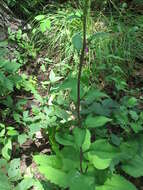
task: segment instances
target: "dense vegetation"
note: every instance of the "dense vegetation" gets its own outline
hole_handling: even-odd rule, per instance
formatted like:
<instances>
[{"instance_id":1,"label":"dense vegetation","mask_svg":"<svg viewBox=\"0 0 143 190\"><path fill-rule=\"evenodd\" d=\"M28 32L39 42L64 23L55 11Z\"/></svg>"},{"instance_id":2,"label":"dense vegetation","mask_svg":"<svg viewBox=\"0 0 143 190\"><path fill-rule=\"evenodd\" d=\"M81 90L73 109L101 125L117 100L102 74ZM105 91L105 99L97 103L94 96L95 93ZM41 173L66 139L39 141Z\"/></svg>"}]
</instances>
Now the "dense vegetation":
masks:
<instances>
[{"instance_id":1,"label":"dense vegetation","mask_svg":"<svg viewBox=\"0 0 143 190\"><path fill-rule=\"evenodd\" d=\"M143 60L143 0L94 0L60 1L33 0L29 1L23 0L5 0L0 2L0 19L5 23L0 22L0 56L0 190L80 190L143 190L143 88L142 84L143 74L142 66ZM3 12L8 16L2 20L1 16ZM16 18L12 21L11 14ZM7 33L4 36L1 31Z\"/></svg>"}]
</instances>

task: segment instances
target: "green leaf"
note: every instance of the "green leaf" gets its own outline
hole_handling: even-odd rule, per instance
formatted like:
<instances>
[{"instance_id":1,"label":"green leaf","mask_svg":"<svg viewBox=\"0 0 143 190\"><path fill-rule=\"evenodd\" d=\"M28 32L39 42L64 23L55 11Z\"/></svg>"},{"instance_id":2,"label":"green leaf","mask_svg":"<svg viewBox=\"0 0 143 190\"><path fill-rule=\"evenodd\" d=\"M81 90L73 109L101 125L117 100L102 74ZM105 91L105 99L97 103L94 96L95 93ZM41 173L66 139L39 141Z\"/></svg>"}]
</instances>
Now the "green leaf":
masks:
<instances>
[{"instance_id":1,"label":"green leaf","mask_svg":"<svg viewBox=\"0 0 143 190\"><path fill-rule=\"evenodd\" d=\"M137 178L143 176L143 157L142 157L138 155L137 154L134 158L122 164L122 168L124 172L125 172L131 176Z\"/></svg>"},{"instance_id":2,"label":"green leaf","mask_svg":"<svg viewBox=\"0 0 143 190\"><path fill-rule=\"evenodd\" d=\"M44 64L42 64L40 68L42 71L42 72L46 72L46 68Z\"/></svg>"},{"instance_id":3,"label":"green leaf","mask_svg":"<svg viewBox=\"0 0 143 190\"><path fill-rule=\"evenodd\" d=\"M87 94L85 98L85 101L89 104L90 104L94 101L96 101L94 100L98 101L105 97L108 97L108 95L103 92L100 91L96 89L90 89Z\"/></svg>"},{"instance_id":4,"label":"green leaf","mask_svg":"<svg viewBox=\"0 0 143 190\"><path fill-rule=\"evenodd\" d=\"M134 97L132 97L128 100L127 105L129 107L133 107L137 105L138 103L136 98Z\"/></svg>"},{"instance_id":5,"label":"green leaf","mask_svg":"<svg viewBox=\"0 0 143 190\"><path fill-rule=\"evenodd\" d=\"M91 144L90 149L90 151L94 152L97 156L101 158L106 158L104 159L108 158L112 159L119 156L120 153L121 155L121 152L119 148L111 145L107 140L103 139L98 139L100 140L97 140Z\"/></svg>"},{"instance_id":6,"label":"green leaf","mask_svg":"<svg viewBox=\"0 0 143 190\"><path fill-rule=\"evenodd\" d=\"M10 163L10 167L8 171L8 176L9 176L11 181L16 181L20 179L21 178L20 167L20 160L18 157L17 159L13 159Z\"/></svg>"},{"instance_id":7,"label":"green leaf","mask_svg":"<svg viewBox=\"0 0 143 190\"><path fill-rule=\"evenodd\" d=\"M119 137L116 135L112 133L111 136L111 141L114 145L119 146L121 142Z\"/></svg>"},{"instance_id":8,"label":"green leaf","mask_svg":"<svg viewBox=\"0 0 143 190\"><path fill-rule=\"evenodd\" d=\"M70 89L71 90L70 95L73 101L74 100L76 103L77 101L77 79L72 77L68 77L61 85L58 85L59 90L63 90ZM84 94L84 86L82 82L80 86L81 98L82 98Z\"/></svg>"},{"instance_id":9,"label":"green leaf","mask_svg":"<svg viewBox=\"0 0 143 190\"><path fill-rule=\"evenodd\" d=\"M28 137L26 134L22 134L18 136L18 141L21 146L24 142L27 142L25 141L29 138Z\"/></svg>"},{"instance_id":10,"label":"green leaf","mask_svg":"<svg viewBox=\"0 0 143 190\"><path fill-rule=\"evenodd\" d=\"M30 130L29 133L30 136L34 136L32 135L36 134L36 132L40 131L42 127L41 123L34 123L34 122L28 126Z\"/></svg>"},{"instance_id":11,"label":"green leaf","mask_svg":"<svg viewBox=\"0 0 143 190\"><path fill-rule=\"evenodd\" d=\"M0 172L0 189L3 190L11 190L12 188L9 181L8 177L1 171Z\"/></svg>"},{"instance_id":12,"label":"green leaf","mask_svg":"<svg viewBox=\"0 0 143 190\"><path fill-rule=\"evenodd\" d=\"M82 39L80 34L78 33L74 35L72 39L72 42L75 49L76 49L79 53L82 48Z\"/></svg>"},{"instance_id":13,"label":"green leaf","mask_svg":"<svg viewBox=\"0 0 143 190\"><path fill-rule=\"evenodd\" d=\"M51 83L54 83L60 80L62 77L56 77L56 76L53 70L51 70L49 77Z\"/></svg>"},{"instance_id":14,"label":"green leaf","mask_svg":"<svg viewBox=\"0 0 143 190\"><path fill-rule=\"evenodd\" d=\"M80 149L83 144L83 143L85 139L86 131L87 130L76 127L75 129L74 127L73 133L74 137L74 141L78 149Z\"/></svg>"},{"instance_id":15,"label":"green leaf","mask_svg":"<svg viewBox=\"0 0 143 190\"><path fill-rule=\"evenodd\" d=\"M40 155L36 155L35 157L34 155L34 160L39 166L38 165L39 170L47 179L48 180L52 183L53 183L59 186L60 187L64 187L64 188L68 187L68 178L67 173L63 172L61 169L62 165L61 161L59 157L53 155L53 156Z\"/></svg>"},{"instance_id":16,"label":"green leaf","mask_svg":"<svg viewBox=\"0 0 143 190\"><path fill-rule=\"evenodd\" d=\"M7 130L3 129L0 131L0 137L4 137L5 135L5 131Z\"/></svg>"},{"instance_id":17,"label":"green leaf","mask_svg":"<svg viewBox=\"0 0 143 190\"><path fill-rule=\"evenodd\" d=\"M92 177L81 174L79 171L72 171L71 173L70 171L69 180L69 184L70 190L80 190L78 189L85 190L94 190L95 188L94 182L94 178Z\"/></svg>"},{"instance_id":18,"label":"green leaf","mask_svg":"<svg viewBox=\"0 0 143 190\"><path fill-rule=\"evenodd\" d=\"M132 159L141 151L142 147L143 146L139 146L141 145L139 136L135 136L135 135L133 136L127 141L121 143L120 148L122 155L123 161L127 161Z\"/></svg>"},{"instance_id":19,"label":"green leaf","mask_svg":"<svg viewBox=\"0 0 143 190\"><path fill-rule=\"evenodd\" d=\"M68 172L74 169L75 169L79 168L80 162L79 150L78 152L75 148L71 147L65 147L59 152L61 153L60 156L62 159L62 164L63 162L62 166L62 170Z\"/></svg>"},{"instance_id":20,"label":"green leaf","mask_svg":"<svg viewBox=\"0 0 143 190\"><path fill-rule=\"evenodd\" d=\"M51 23L49 19L47 18L48 19L44 19L40 24L41 31L44 33L45 32L49 29L50 29L51 25Z\"/></svg>"},{"instance_id":21,"label":"green leaf","mask_svg":"<svg viewBox=\"0 0 143 190\"><path fill-rule=\"evenodd\" d=\"M31 186L32 188L35 182L34 179L30 178L26 178L24 179L18 184L14 190L27 190L31 188Z\"/></svg>"},{"instance_id":22,"label":"green leaf","mask_svg":"<svg viewBox=\"0 0 143 190\"><path fill-rule=\"evenodd\" d=\"M51 189L53 188L49 187L46 186L45 188L45 184L44 186L42 183L42 181L40 181L37 179L36 181L35 179L34 186L35 190L46 190L44 189L47 188L49 190L53 190ZM50 186L51 185L52 187L52 184L50 184L50 185L49 184L49 183L46 182L46 184L47 186L48 183L49 186Z\"/></svg>"},{"instance_id":23,"label":"green leaf","mask_svg":"<svg viewBox=\"0 0 143 190\"><path fill-rule=\"evenodd\" d=\"M5 87L8 89L6 90L13 91L13 89L14 85L12 81L7 78L4 79L5 83Z\"/></svg>"},{"instance_id":24,"label":"green leaf","mask_svg":"<svg viewBox=\"0 0 143 190\"><path fill-rule=\"evenodd\" d=\"M92 117L94 116L89 115L86 119L85 123L88 128L96 128L104 126L105 124L113 120L109 118L104 116L98 116Z\"/></svg>"},{"instance_id":25,"label":"green leaf","mask_svg":"<svg viewBox=\"0 0 143 190\"><path fill-rule=\"evenodd\" d=\"M4 99L3 104L10 108L13 108L13 100L11 96L7 96L5 100Z\"/></svg>"},{"instance_id":26,"label":"green leaf","mask_svg":"<svg viewBox=\"0 0 143 190\"><path fill-rule=\"evenodd\" d=\"M18 136L19 135L18 131L14 130L8 130L7 135L12 136Z\"/></svg>"},{"instance_id":27,"label":"green leaf","mask_svg":"<svg viewBox=\"0 0 143 190\"><path fill-rule=\"evenodd\" d=\"M7 61L4 66L5 71L10 73L14 73L19 69L21 65L13 61L14 62L11 62Z\"/></svg>"},{"instance_id":28,"label":"green leaf","mask_svg":"<svg viewBox=\"0 0 143 190\"><path fill-rule=\"evenodd\" d=\"M45 166L41 166L40 165L39 170L47 179L48 180L52 183L53 183L59 186L60 187L67 188L68 186L68 177L66 173L62 171L60 170L62 169L56 169L50 166L46 166L45 168Z\"/></svg>"},{"instance_id":29,"label":"green leaf","mask_svg":"<svg viewBox=\"0 0 143 190\"><path fill-rule=\"evenodd\" d=\"M56 132L55 138L58 143L66 146L74 146L74 137L71 135L67 134L63 134L59 132L57 134Z\"/></svg>"},{"instance_id":30,"label":"green leaf","mask_svg":"<svg viewBox=\"0 0 143 190\"><path fill-rule=\"evenodd\" d=\"M56 111L54 111L56 116L65 120L66 121L68 121L69 115L66 110L62 109L58 106L54 106L55 110Z\"/></svg>"},{"instance_id":31,"label":"green leaf","mask_svg":"<svg viewBox=\"0 0 143 190\"><path fill-rule=\"evenodd\" d=\"M43 166L47 167L45 166L50 166L56 168L61 168L62 164L62 163L59 157L58 157L54 155L47 156L47 155L42 154L40 155L35 155L33 158L37 165Z\"/></svg>"},{"instance_id":32,"label":"green leaf","mask_svg":"<svg viewBox=\"0 0 143 190\"><path fill-rule=\"evenodd\" d=\"M90 148L91 142L91 134L89 130L87 129L86 128L86 132L84 141L82 145L82 150L83 152L86 151Z\"/></svg>"},{"instance_id":33,"label":"green leaf","mask_svg":"<svg viewBox=\"0 0 143 190\"><path fill-rule=\"evenodd\" d=\"M103 170L101 169L105 169L109 167L113 159L114 159L119 157L121 153L119 149L115 147L108 143L108 141L103 139L99 139L101 140L98 140L91 144L90 149L90 151L86 154L88 155L85 155L90 162L98 169Z\"/></svg>"},{"instance_id":34,"label":"green leaf","mask_svg":"<svg viewBox=\"0 0 143 190\"><path fill-rule=\"evenodd\" d=\"M45 17L45 15L39 15L35 17L35 20L40 21L44 19Z\"/></svg>"},{"instance_id":35,"label":"green leaf","mask_svg":"<svg viewBox=\"0 0 143 190\"><path fill-rule=\"evenodd\" d=\"M2 159L0 159L0 170L1 172L2 168L4 169L5 168L6 173L9 167L9 165L7 161L8 160Z\"/></svg>"},{"instance_id":36,"label":"green leaf","mask_svg":"<svg viewBox=\"0 0 143 190\"><path fill-rule=\"evenodd\" d=\"M6 126L2 123L0 123L0 128L4 129L5 127Z\"/></svg>"},{"instance_id":37,"label":"green leaf","mask_svg":"<svg viewBox=\"0 0 143 190\"><path fill-rule=\"evenodd\" d=\"M22 37L22 31L23 30L19 29L16 34L17 41L18 39L19 41Z\"/></svg>"},{"instance_id":38,"label":"green leaf","mask_svg":"<svg viewBox=\"0 0 143 190\"><path fill-rule=\"evenodd\" d=\"M131 116L132 119L136 121L137 121L139 117L137 113L134 111L130 110L129 112Z\"/></svg>"},{"instance_id":39,"label":"green leaf","mask_svg":"<svg viewBox=\"0 0 143 190\"><path fill-rule=\"evenodd\" d=\"M107 180L103 186L100 186L96 187L96 190L137 190L135 186L130 182L128 181L123 177L119 175L113 175L112 177L107 179Z\"/></svg>"},{"instance_id":40,"label":"green leaf","mask_svg":"<svg viewBox=\"0 0 143 190\"><path fill-rule=\"evenodd\" d=\"M4 147L2 149L2 156L7 160L9 160L11 156L12 144L11 139L9 138L6 143Z\"/></svg>"},{"instance_id":41,"label":"green leaf","mask_svg":"<svg viewBox=\"0 0 143 190\"><path fill-rule=\"evenodd\" d=\"M137 122L135 123L131 123L130 126L135 133L137 133L143 130L142 124L139 123L141 122Z\"/></svg>"},{"instance_id":42,"label":"green leaf","mask_svg":"<svg viewBox=\"0 0 143 190\"><path fill-rule=\"evenodd\" d=\"M88 159L90 162L91 163L95 166L94 167L100 170L103 170L109 167L111 163L112 159L104 159L99 157L94 154L93 155L90 151L88 154Z\"/></svg>"}]
</instances>

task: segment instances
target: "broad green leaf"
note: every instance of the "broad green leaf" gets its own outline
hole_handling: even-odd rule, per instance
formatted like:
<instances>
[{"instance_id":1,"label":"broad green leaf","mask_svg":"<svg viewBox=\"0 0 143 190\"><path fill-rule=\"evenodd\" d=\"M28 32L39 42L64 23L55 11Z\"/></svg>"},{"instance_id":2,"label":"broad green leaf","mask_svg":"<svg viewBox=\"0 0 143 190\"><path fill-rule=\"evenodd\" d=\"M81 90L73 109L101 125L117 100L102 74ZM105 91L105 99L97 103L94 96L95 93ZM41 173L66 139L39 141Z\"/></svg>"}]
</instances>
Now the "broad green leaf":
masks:
<instances>
[{"instance_id":1,"label":"broad green leaf","mask_svg":"<svg viewBox=\"0 0 143 190\"><path fill-rule=\"evenodd\" d=\"M13 159L10 163L10 167L8 171L8 175L11 181L16 181L20 179L21 178L20 167L20 160L18 157L17 159Z\"/></svg>"},{"instance_id":2,"label":"broad green leaf","mask_svg":"<svg viewBox=\"0 0 143 190\"><path fill-rule=\"evenodd\" d=\"M5 87L8 89L6 90L13 91L14 85L12 81L7 78L4 79L5 85Z\"/></svg>"},{"instance_id":3,"label":"broad green leaf","mask_svg":"<svg viewBox=\"0 0 143 190\"><path fill-rule=\"evenodd\" d=\"M89 162L93 164L95 168L100 169L98 170L103 170L109 167L111 163L112 159L104 159L97 156L96 155L89 152L88 154L88 158Z\"/></svg>"},{"instance_id":4,"label":"broad green leaf","mask_svg":"<svg viewBox=\"0 0 143 190\"><path fill-rule=\"evenodd\" d=\"M47 155L42 154L40 155L35 155L33 158L37 165L43 166L47 167L45 166L50 166L56 168L61 168L62 167L62 163L60 158L54 155L47 156Z\"/></svg>"},{"instance_id":5,"label":"broad green leaf","mask_svg":"<svg viewBox=\"0 0 143 190\"><path fill-rule=\"evenodd\" d=\"M3 128L0 132L0 137L4 137L5 135L6 130L4 129Z\"/></svg>"},{"instance_id":6,"label":"broad green leaf","mask_svg":"<svg viewBox=\"0 0 143 190\"><path fill-rule=\"evenodd\" d=\"M131 97L127 102L127 106L129 107L133 107L137 105L138 103L136 98L135 97Z\"/></svg>"},{"instance_id":7,"label":"broad green leaf","mask_svg":"<svg viewBox=\"0 0 143 190\"><path fill-rule=\"evenodd\" d=\"M35 157L34 155L34 160L38 166L40 172L46 177L48 181L57 185L60 187L66 187L64 188L68 187L68 180L67 173L66 173L61 170L62 164L60 158L53 155L49 156L43 155L36 155Z\"/></svg>"},{"instance_id":8,"label":"broad green leaf","mask_svg":"<svg viewBox=\"0 0 143 190\"><path fill-rule=\"evenodd\" d=\"M18 131L14 130L8 130L7 135L12 136L18 136L19 135Z\"/></svg>"},{"instance_id":9,"label":"broad green leaf","mask_svg":"<svg viewBox=\"0 0 143 190\"><path fill-rule=\"evenodd\" d=\"M116 135L112 133L111 136L111 141L114 145L119 146L121 142L119 137Z\"/></svg>"},{"instance_id":10,"label":"broad green leaf","mask_svg":"<svg viewBox=\"0 0 143 190\"><path fill-rule=\"evenodd\" d=\"M56 77L56 76L53 70L51 70L49 77L51 83L54 83L60 80L62 77Z\"/></svg>"},{"instance_id":11,"label":"broad green leaf","mask_svg":"<svg viewBox=\"0 0 143 190\"><path fill-rule=\"evenodd\" d=\"M121 153L119 149L115 147L108 143L108 141L103 139L99 139L101 140L98 140L91 144L90 149L90 150L87 154L87 159L98 169L105 169L110 166L111 163L113 159L117 158L119 157Z\"/></svg>"},{"instance_id":12,"label":"broad green leaf","mask_svg":"<svg viewBox=\"0 0 143 190\"><path fill-rule=\"evenodd\" d=\"M83 143L85 139L86 131L87 130L83 129L77 127L73 130L74 140L74 141L78 149L80 149L83 144Z\"/></svg>"},{"instance_id":13,"label":"broad green leaf","mask_svg":"<svg viewBox=\"0 0 143 190\"><path fill-rule=\"evenodd\" d=\"M132 159L132 158L136 156L137 153L138 155L139 149L139 139L135 137L132 137L131 139L125 142L121 143L120 147L121 153L121 158L123 161L127 161Z\"/></svg>"},{"instance_id":14,"label":"broad green leaf","mask_svg":"<svg viewBox=\"0 0 143 190\"><path fill-rule=\"evenodd\" d=\"M137 123L131 123L130 126L135 133L137 133L141 131L143 131L142 123L141 125L140 122L135 122Z\"/></svg>"},{"instance_id":15,"label":"broad green leaf","mask_svg":"<svg viewBox=\"0 0 143 190\"><path fill-rule=\"evenodd\" d=\"M6 143L2 149L2 156L7 160L9 160L11 156L12 144L11 139L9 138Z\"/></svg>"},{"instance_id":16,"label":"broad green leaf","mask_svg":"<svg viewBox=\"0 0 143 190\"><path fill-rule=\"evenodd\" d=\"M5 168L6 173L9 167L9 165L7 161L8 160L2 159L0 159L0 170L1 172L2 168L4 169Z\"/></svg>"},{"instance_id":17,"label":"broad green leaf","mask_svg":"<svg viewBox=\"0 0 143 190\"><path fill-rule=\"evenodd\" d=\"M14 73L20 68L21 65L13 61L14 62L11 62L7 61L4 66L4 69L7 71L5 72Z\"/></svg>"},{"instance_id":18,"label":"broad green leaf","mask_svg":"<svg viewBox=\"0 0 143 190\"><path fill-rule=\"evenodd\" d=\"M63 134L58 132L57 134L56 132L55 138L58 143L66 146L74 146L74 137L71 135L67 134Z\"/></svg>"},{"instance_id":19,"label":"broad green leaf","mask_svg":"<svg viewBox=\"0 0 143 190\"><path fill-rule=\"evenodd\" d=\"M42 125L39 121L39 123L34 123L34 122L28 126L30 130L29 135L32 136L37 132L40 131L43 126Z\"/></svg>"},{"instance_id":20,"label":"broad green leaf","mask_svg":"<svg viewBox=\"0 0 143 190\"><path fill-rule=\"evenodd\" d=\"M138 153L143 159L143 134L139 134L141 135L137 136L137 141L139 146Z\"/></svg>"},{"instance_id":21,"label":"broad green leaf","mask_svg":"<svg viewBox=\"0 0 143 190\"><path fill-rule=\"evenodd\" d=\"M60 170L62 169L56 169L50 166L45 166L47 167L43 166L41 166L40 165L39 170L46 178L48 180L52 183L58 185L60 187L67 188L69 184L68 183L68 177L67 173L66 173L62 171Z\"/></svg>"},{"instance_id":22,"label":"broad green leaf","mask_svg":"<svg viewBox=\"0 0 143 190\"><path fill-rule=\"evenodd\" d=\"M35 183L34 179L30 178L25 178L13 189L16 190L27 190L33 187L34 183Z\"/></svg>"},{"instance_id":23,"label":"broad green leaf","mask_svg":"<svg viewBox=\"0 0 143 190\"><path fill-rule=\"evenodd\" d=\"M79 53L82 48L82 38L80 34L78 33L74 35L72 39L72 42L75 49L76 49Z\"/></svg>"},{"instance_id":24,"label":"broad green leaf","mask_svg":"<svg viewBox=\"0 0 143 190\"><path fill-rule=\"evenodd\" d=\"M65 120L66 121L68 121L69 115L66 110L62 109L58 106L54 106L55 110L56 111L54 111L56 116Z\"/></svg>"},{"instance_id":25,"label":"broad green leaf","mask_svg":"<svg viewBox=\"0 0 143 190\"><path fill-rule=\"evenodd\" d=\"M44 33L45 32L49 29L50 29L51 25L51 23L49 19L47 18L48 19L44 19L40 24L41 31Z\"/></svg>"},{"instance_id":26,"label":"broad green leaf","mask_svg":"<svg viewBox=\"0 0 143 190\"><path fill-rule=\"evenodd\" d=\"M79 171L72 171L71 173L70 171L69 180L69 184L70 190L81 190L79 189L84 190L94 190L95 185L94 184L94 178L86 175L81 174Z\"/></svg>"},{"instance_id":27,"label":"broad green leaf","mask_svg":"<svg viewBox=\"0 0 143 190\"><path fill-rule=\"evenodd\" d=\"M6 41L0 41L0 47L4 47L3 48L5 47L6 48L8 44L8 42Z\"/></svg>"},{"instance_id":28,"label":"broad green leaf","mask_svg":"<svg viewBox=\"0 0 143 190\"><path fill-rule=\"evenodd\" d=\"M46 72L46 68L44 64L42 64L40 68L42 71L42 72Z\"/></svg>"},{"instance_id":29,"label":"broad green leaf","mask_svg":"<svg viewBox=\"0 0 143 190\"><path fill-rule=\"evenodd\" d=\"M92 104L87 107L89 108L86 108L82 109L82 113L87 115L88 114L94 114L108 117L112 111L113 110L109 108L104 106L100 103L95 102L93 103ZM88 104L87 101L86 103Z\"/></svg>"},{"instance_id":30,"label":"broad green leaf","mask_svg":"<svg viewBox=\"0 0 143 190\"><path fill-rule=\"evenodd\" d=\"M137 154L134 158L122 164L122 168L124 172L125 172L131 176L137 178L143 176L143 157L142 157L138 155Z\"/></svg>"},{"instance_id":31,"label":"broad green leaf","mask_svg":"<svg viewBox=\"0 0 143 190\"><path fill-rule=\"evenodd\" d=\"M28 135L24 134L22 134L18 136L18 142L21 146L25 141L26 143L27 138L28 140Z\"/></svg>"},{"instance_id":32,"label":"broad green leaf","mask_svg":"<svg viewBox=\"0 0 143 190\"><path fill-rule=\"evenodd\" d=\"M64 147L60 152L61 153L60 155L62 159L62 164L63 162L62 166L62 170L68 172L74 169L75 169L79 168L80 162L79 150L78 152L75 148L71 147Z\"/></svg>"},{"instance_id":33,"label":"broad green leaf","mask_svg":"<svg viewBox=\"0 0 143 190\"><path fill-rule=\"evenodd\" d=\"M22 31L23 30L19 29L16 34L16 35L17 40L20 40L22 36Z\"/></svg>"},{"instance_id":34,"label":"broad green leaf","mask_svg":"<svg viewBox=\"0 0 143 190\"><path fill-rule=\"evenodd\" d=\"M136 121L137 121L139 117L137 113L134 111L130 110L129 112L131 116L132 119Z\"/></svg>"},{"instance_id":35,"label":"broad green leaf","mask_svg":"<svg viewBox=\"0 0 143 190\"><path fill-rule=\"evenodd\" d=\"M111 99L112 98L106 98L108 99L104 99L102 102L103 107L111 109L114 109L119 107L119 105L116 101Z\"/></svg>"},{"instance_id":36,"label":"broad green leaf","mask_svg":"<svg viewBox=\"0 0 143 190\"><path fill-rule=\"evenodd\" d=\"M43 183L37 179L36 181L35 179L34 185L33 185L35 189L36 190L45 190L45 186L46 185L41 184ZM53 190L49 187L46 187L48 190ZM47 184L47 183L46 182L46 184Z\"/></svg>"},{"instance_id":37,"label":"broad green leaf","mask_svg":"<svg viewBox=\"0 0 143 190\"><path fill-rule=\"evenodd\" d=\"M123 177L119 175L113 175L112 177L107 179L107 180L103 186L100 186L96 187L96 190L137 190L135 186L130 182Z\"/></svg>"},{"instance_id":38,"label":"broad green leaf","mask_svg":"<svg viewBox=\"0 0 143 190\"><path fill-rule=\"evenodd\" d=\"M7 96L7 97L3 102L3 104L10 108L14 107L13 106L13 100L11 96Z\"/></svg>"},{"instance_id":39,"label":"broad green leaf","mask_svg":"<svg viewBox=\"0 0 143 190\"><path fill-rule=\"evenodd\" d=\"M76 12L70 14L67 18L67 20L72 21L70 20L76 19L80 19L82 14L82 12L78 10L76 11L75 9Z\"/></svg>"},{"instance_id":40,"label":"broad green leaf","mask_svg":"<svg viewBox=\"0 0 143 190\"><path fill-rule=\"evenodd\" d=\"M109 118L104 116L94 116L96 117L89 115L86 119L85 123L88 128L96 128L104 126L105 124L113 120Z\"/></svg>"},{"instance_id":41,"label":"broad green leaf","mask_svg":"<svg viewBox=\"0 0 143 190\"><path fill-rule=\"evenodd\" d=\"M90 151L91 151L96 155L101 158L105 159L107 158L112 159L119 156L121 153L120 149L116 147L111 145L107 140L103 139L98 139L100 140L97 140L93 143L92 143L90 147Z\"/></svg>"},{"instance_id":42,"label":"broad green leaf","mask_svg":"<svg viewBox=\"0 0 143 190\"><path fill-rule=\"evenodd\" d=\"M40 21L44 19L45 17L45 15L39 15L35 17L35 20Z\"/></svg>"},{"instance_id":43,"label":"broad green leaf","mask_svg":"<svg viewBox=\"0 0 143 190\"><path fill-rule=\"evenodd\" d=\"M87 129L86 128L86 132L84 141L82 145L82 150L83 152L86 151L90 148L91 142L91 134L89 130Z\"/></svg>"},{"instance_id":44,"label":"broad green leaf","mask_svg":"<svg viewBox=\"0 0 143 190\"><path fill-rule=\"evenodd\" d=\"M108 97L108 95L103 92L100 91L96 89L90 89L87 94L85 98L85 101L89 104L90 104L94 101L96 101L94 100L98 101L105 97Z\"/></svg>"},{"instance_id":45,"label":"broad green leaf","mask_svg":"<svg viewBox=\"0 0 143 190\"><path fill-rule=\"evenodd\" d=\"M4 129L5 127L6 126L2 123L0 123L0 128Z\"/></svg>"},{"instance_id":46,"label":"broad green leaf","mask_svg":"<svg viewBox=\"0 0 143 190\"><path fill-rule=\"evenodd\" d=\"M70 95L73 101L74 100L76 103L77 101L77 79L75 78L69 77L60 85L58 85L59 90L63 90L70 89L71 90ZM80 86L81 98L84 96L84 86L82 82Z\"/></svg>"},{"instance_id":47,"label":"broad green leaf","mask_svg":"<svg viewBox=\"0 0 143 190\"><path fill-rule=\"evenodd\" d=\"M1 171L0 172L0 190L12 190L12 188L9 181L8 177Z\"/></svg>"}]
</instances>

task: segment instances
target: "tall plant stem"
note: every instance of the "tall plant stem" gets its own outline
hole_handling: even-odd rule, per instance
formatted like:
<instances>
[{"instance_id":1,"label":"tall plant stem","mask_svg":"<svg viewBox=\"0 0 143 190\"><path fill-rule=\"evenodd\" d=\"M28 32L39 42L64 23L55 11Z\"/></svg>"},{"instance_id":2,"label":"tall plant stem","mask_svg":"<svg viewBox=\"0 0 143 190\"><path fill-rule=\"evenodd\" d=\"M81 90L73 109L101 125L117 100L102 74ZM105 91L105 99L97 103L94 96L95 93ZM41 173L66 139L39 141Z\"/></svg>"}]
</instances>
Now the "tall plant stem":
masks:
<instances>
[{"instance_id":1,"label":"tall plant stem","mask_svg":"<svg viewBox=\"0 0 143 190\"><path fill-rule=\"evenodd\" d=\"M81 121L80 110L80 94L81 96L80 92L81 76L83 64L84 64L85 53L86 45L86 34L87 24L87 20L88 4L88 0L85 0L83 14L83 44L80 56L79 64L78 73L77 89L77 110L78 124L81 129L82 127Z\"/></svg>"},{"instance_id":2,"label":"tall plant stem","mask_svg":"<svg viewBox=\"0 0 143 190\"><path fill-rule=\"evenodd\" d=\"M90 0L85 0L84 8L83 13L83 44L80 56L79 63L78 74L77 89L77 110L78 124L81 129L82 127L82 125L80 113L80 89L81 79L82 69L84 62L85 55L86 43L86 35L87 23L87 19L88 5L88 1ZM83 154L82 147L80 147L80 172L83 173L82 160L83 162Z\"/></svg>"}]
</instances>

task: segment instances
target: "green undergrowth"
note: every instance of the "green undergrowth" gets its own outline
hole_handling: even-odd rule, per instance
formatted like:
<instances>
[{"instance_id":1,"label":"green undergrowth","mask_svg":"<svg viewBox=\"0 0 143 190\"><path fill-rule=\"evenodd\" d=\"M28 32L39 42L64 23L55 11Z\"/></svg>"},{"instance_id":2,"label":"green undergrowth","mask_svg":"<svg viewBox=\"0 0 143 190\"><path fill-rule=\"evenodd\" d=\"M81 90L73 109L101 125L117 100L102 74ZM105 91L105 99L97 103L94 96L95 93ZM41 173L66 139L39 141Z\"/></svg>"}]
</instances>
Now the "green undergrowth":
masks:
<instances>
[{"instance_id":1,"label":"green undergrowth","mask_svg":"<svg viewBox=\"0 0 143 190\"><path fill-rule=\"evenodd\" d=\"M96 13L92 12L88 15L87 38L87 52L85 70L86 74L90 73L92 80L99 84L99 79L103 82L105 87L109 85L114 85L117 91L123 90L123 91L127 89L127 84L131 75L133 75L135 69L137 64L142 61L142 27L142 15L136 15L129 11L125 12L117 13L114 15L105 14L101 12ZM71 7L69 8L60 8L51 13L48 13L45 11L40 15L36 17L35 16L34 27L32 31L33 35L33 41L36 47L46 49L46 56L48 57L47 64L56 63L58 72L65 76L67 72L73 68L77 69L78 55L73 47L72 43L72 39L82 32L82 26L81 19L82 13L81 9L76 10ZM43 26L45 22L50 23L44 28ZM46 27L50 29L46 30ZM69 67L65 66L68 64Z\"/></svg>"}]
</instances>

